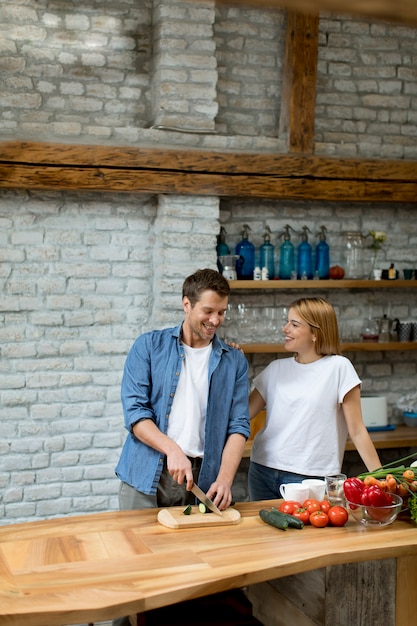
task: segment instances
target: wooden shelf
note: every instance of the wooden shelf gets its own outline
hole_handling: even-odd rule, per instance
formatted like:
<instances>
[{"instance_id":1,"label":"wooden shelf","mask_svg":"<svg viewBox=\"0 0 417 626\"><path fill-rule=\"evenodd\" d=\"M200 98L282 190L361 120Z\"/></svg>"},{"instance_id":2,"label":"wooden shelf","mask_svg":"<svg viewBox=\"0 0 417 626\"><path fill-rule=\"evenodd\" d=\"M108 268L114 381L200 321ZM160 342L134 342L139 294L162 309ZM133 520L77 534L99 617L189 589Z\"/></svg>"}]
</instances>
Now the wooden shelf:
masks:
<instances>
[{"instance_id":1,"label":"wooden shelf","mask_svg":"<svg viewBox=\"0 0 417 626\"><path fill-rule=\"evenodd\" d=\"M404 448L413 447L417 447L417 428L409 427L405 425L398 425L393 431L370 431L370 436L374 444L376 449ZM348 438L345 449L349 451L356 449L352 441Z\"/></svg>"},{"instance_id":2,"label":"wooden shelf","mask_svg":"<svg viewBox=\"0 0 417 626\"><path fill-rule=\"evenodd\" d=\"M417 350L417 341L405 342L396 342L347 342L341 344L342 351L404 351L410 351Z\"/></svg>"},{"instance_id":3,"label":"wooden shelf","mask_svg":"<svg viewBox=\"0 0 417 626\"><path fill-rule=\"evenodd\" d=\"M409 427L405 425L398 425L393 431L370 431L370 436L377 450L384 449L407 448L417 446L417 428ZM253 438L256 433L254 432L246 443L243 458L249 458L251 451L253 442ZM346 443L345 450L348 451L352 451L356 449L350 438L348 438ZM263 424L258 428L262 428Z\"/></svg>"},{"instance_id":4,"label":"wooden shelf","mask_svg":"<svg viewBox=\"0 0 417 626\"><path fill-rule=\"evenodd\" d=\"M386 351L412 351L417 350L417 341L407 342L361 342L342 342L341 345L342 352L346 352L361 351L365 352ZM284 344L262 343L252 343L248 344L240 344L245 354L266 353L285 353L292 354L285 349Z\"/></svg>"},{"instance_id":5,"label":"wooden shelf","mask_svg":"<svg viewBox=\"0 0 417 626\"><path fill-rule=\"evenodd\" d=\"M284 290L293 289L318 289L322 290L327 289L384 289L388 288L401 289L417 289L417 280L404 280L400 279L390 280L345 279L341 280L332 280L270 280L266 281L242 280L236 280L228 281L232 290L241 289L255 289L259 290L272 289L280 289Z\"/></svg>"},{"instance_id":6,"label":"wooden shelf","mask_svg":"<svg viewBox=\"0 0 417 626\"><path fill-rule=\"evenodd\" d=\"M317 289L384 289L388 288L405 289L417 289L417 280L362 280L345 279L341 280L273 280L269 281L237 280L228 281L232 290L262 290ZM364 352L387 351L417 351L417 341L405 342L374 342L348 341L341 343L342 352L349 352L360 351ZM287 353L284 344L272 343L249 343L240 345L246 354L263 353Z\"/></svg>"}]
</instances>

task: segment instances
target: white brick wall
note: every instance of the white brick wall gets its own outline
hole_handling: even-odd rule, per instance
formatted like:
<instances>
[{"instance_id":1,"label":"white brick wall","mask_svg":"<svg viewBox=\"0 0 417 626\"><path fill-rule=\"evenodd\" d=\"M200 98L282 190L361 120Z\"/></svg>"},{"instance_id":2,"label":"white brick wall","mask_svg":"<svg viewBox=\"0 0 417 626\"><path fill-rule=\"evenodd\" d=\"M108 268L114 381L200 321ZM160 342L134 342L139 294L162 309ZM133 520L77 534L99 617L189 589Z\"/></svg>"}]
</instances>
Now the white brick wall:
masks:
<instances>
[{"instance_id":1,"label":"white brick wall","mask_svg":"<svg viewBox=\"0 0 417 626\"><path fill-rule=\"evenodd\" d=\"M0 280L3 296L0 302L0 417L2 437L0 447L1 516L6 522L117 508L118 482L113 473L124 437L120 395L121 374L127 352L136 337L145 330L178 323L182 317L181 288L184 277L199 267L215 265L214 249L218 227L218 198L196 197L192 203L183 197L160 197L156 207L154 199L143 196L84 194L37 193L25 195L10 192L1 195L13 203L13 212L0 206L0 222L2 226Z\"/></svg>"},{"instance_id":2,"label":"white brick wall","mask_svg":"<svg viewBox=\"0 0 417 626\"><path fill-rule=\"evenodd\" d=\"M219 77L217 87L219 111L216 121L216 127L219 132L240 135L263 135L275 138L278 134L282 74L282 66L284 55L286 16L284 12L280 11L267 12L256 9L254 2L250 11L221 5L216 8L216 20L214 26L218 71Z\"/></svg>"},{"instance_id":3,"label":"white brick wall","mask_svg":"<svg viewBox=\"0 0 417 626\"><path fill-rule=\"evenodd\" d=\"M416 205L376 207L364 204L343 207L332 203L225 200L213 197L149 196L129 194L35 192L0 190L0 515L4 523L117 508L118 483L113 474L124 436L119 395L123 363L133 340L146 329L176 324L181 318L181 285L185 276L199 267L215 266L215 240L220 220L226 225L229 245L238 242L241 224L249 222L257 247L266 222L275 236L287 222L298 228L306 223L314 233L325 222L333 253L337 253L339 231L349 228L365 230L377 226L389 232L383 258L400 268L416 263L414 225ZM29 0L24 5L5 0L0 7L0 85L0 140L25 139L94 143L143 144L286 152L285 138L277 136L285 23L285 13L215 7L215 2L189 3L184 0L120 0L116 3L98 0L83 7ZM316 153L415 158L416 109L414 66L417 44L417 30L327 15L321 19L316 134ZM415 388L416 353L358 353L353 356L367 390L386 394L392 404L401 393ZM367 294L339 292L328 295L344 316L359 320L368 314ZM402 292L390 295L392 316L417 318L417 303ZM281 305L288 295L248 294L247 303ZM185 133L149 129L153 123L188 126L205 132ZM272 355L256 355L250 358L251 373L268 363ZM381 314L386 303L382 294L375 298L375 313ZM245 486L237 485L240 498ZM158 54L151 59L152 45Z\"/></svg>"},{"instance_id":4,"label":"white brick wall","mask_svg":"<svg viewBox=\"0 0 417 626\"><path fill-rule=\"evenodd\" d=\"M417 91L415 67L415 58L417 50L417 30L400 24L381 23L375 24L360 18L354 18L338 15L325 15L320 22L320 41L318 61L316 112L316 151L320 153L400 159L416 159L417 149L415 140L416 128Z\"/></svg>"},{"instance_id":5,"label":"white brick wall","mask_svg":"<svg viewBox=\"0 0 417 626\"><path fill-rule=\"evenodd\" d=\"M213 25L215 17L214 2L210 1L198 3L180 2L176 0L155 1L153 28L154 47L153 51L154 71L152 93L153 125L208 132L214 130L214 121L218 108L216 100L216 86L217 78Z\"/></svg>"}]
</instances>

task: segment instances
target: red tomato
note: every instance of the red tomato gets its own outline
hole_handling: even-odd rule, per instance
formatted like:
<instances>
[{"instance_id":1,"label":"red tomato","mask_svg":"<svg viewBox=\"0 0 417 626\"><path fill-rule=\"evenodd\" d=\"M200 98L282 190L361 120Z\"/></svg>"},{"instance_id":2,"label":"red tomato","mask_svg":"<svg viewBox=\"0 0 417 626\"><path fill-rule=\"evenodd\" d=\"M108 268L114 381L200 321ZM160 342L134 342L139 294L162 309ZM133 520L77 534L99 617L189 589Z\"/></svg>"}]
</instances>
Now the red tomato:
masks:
<instances>
[{"instance_id":1,"label":"red tomato","mask_svg":"<svg viewBox=\"0 0 417 626\"><path fill-rule=\"evenodd\" d=\"M344 277L345 273L344 269L341 266L337 265L333 265L335 266L330 267L329 274L329 278L332 279L341 279Z\"/></svg>"},{"instance_id":2,"label":"red tomato","mask_svg":"<svg viewBox=\"0 0 417 626\"><path fill-rule=\"evenodd\" d=\"M310 514L314 512L319 511L321 510L320 501L313 499L308 499L304 501L303 506L303 507L307 509Z\"/></svg>"},{"instance_id":3,"label":"red tomato","mask_svg":"<svg viewBox=\"0 0 417 626\"><path fill-rule=\"evenodd\" d=\"M331 503L327 500L321 500L320 503L321 510L323 511L327 514L328 512L331 507Z\"/></svg>"},{"instance_id":4,"label":"red tomato","mask_svg":"<svg viewBox=\"0 0 417 626\"><path fill-rule=\"evenodd\" d=\"M309 520L310 514L306 508L302 507L294 510L292 514L295 518L296 517L301 520L304 524L308 524Z\"/></svg>"},{"instance_id":5,"label":"red tomato","mask_svg":"<svg viewBox=\"0 0 417 626\"><path fill-rule=\"evenodd\" d=\"M311 514L309 520L312 525L319 528L327 526L329 522L329 518L328 515L323 511L319 510L312 513Z\"/></svg>"},{"instance_id":6,"label":"red tomato","mask_svg":"<svg viewBox=\"0 0 417 626\"><path fill-rule=\"evenodd\" d=\"M373 518L373 519L381 522L385 522L388 521L391 516L392 513L390 509L378 508L379 507L368 506L367 508L367 512L369 516Z\"/></svg>"},{"instance_id":7,"label":"red tomato","mask_svg":"<svg viewBox=\"0 0 417 626\"><path fill-rule=\"evenodd\" d=\"M292 501L288 500L289 501L283 501L279 507L279 511L284 513L291 514L297 509L302 507L301 503L296 501Z\"/></svg>"},{"instance_id":8,"label":"red tomato","mask_svg":"<svg viewBox=\"0 0 417 626\"><path fill-rule=\"evenodd\" d=\"M348 513L346 509L341 506L337 505L331 507L328 512L329 521L332 526L344 526L348 519Z\"/></svg>"}]
</instances>

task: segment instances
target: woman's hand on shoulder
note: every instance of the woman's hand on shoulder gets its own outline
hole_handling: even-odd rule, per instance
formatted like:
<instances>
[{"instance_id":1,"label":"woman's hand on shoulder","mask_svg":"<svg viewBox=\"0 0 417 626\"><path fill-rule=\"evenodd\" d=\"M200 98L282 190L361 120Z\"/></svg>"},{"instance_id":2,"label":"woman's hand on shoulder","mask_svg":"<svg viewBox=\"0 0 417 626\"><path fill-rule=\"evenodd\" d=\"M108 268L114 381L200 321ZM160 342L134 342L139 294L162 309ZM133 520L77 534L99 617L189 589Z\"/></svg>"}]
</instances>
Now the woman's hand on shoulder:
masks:
<instances>
[{"instance_id":1,"label":"woman's hand on shoulder","mask_svg":"<svg viewBox=\"0 0 417 626\"><path fill-rule=\"evenodd\" d=\"M235 349L240 350L241 353L244 354L244 352L243 350L238 343L232 341L226 340L225 339L225 343L231 347Z\"/></svg>"}]
</instances>

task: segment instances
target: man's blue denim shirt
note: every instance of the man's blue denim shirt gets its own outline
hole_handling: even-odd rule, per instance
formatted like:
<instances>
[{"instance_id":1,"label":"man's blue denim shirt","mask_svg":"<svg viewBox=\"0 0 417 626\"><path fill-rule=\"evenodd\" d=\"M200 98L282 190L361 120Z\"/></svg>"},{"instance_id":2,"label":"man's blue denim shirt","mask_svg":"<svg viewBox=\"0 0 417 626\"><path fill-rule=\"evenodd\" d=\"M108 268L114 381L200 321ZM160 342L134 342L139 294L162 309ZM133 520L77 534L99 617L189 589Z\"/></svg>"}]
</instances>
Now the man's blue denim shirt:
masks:
<instances>
[{"instance_id":1,"label":"man's blue denim shirt","mask_svg":"<svg viewBox=\"0 0 417 626\"><path fill-rule=\"evenodd\" d=\"M129 352L125 363L121 391L125 427L129 431L116 470L117 477L144 494L156 494L165 455L138 440L132 433L133 424L144 419L152 419L161 431L166 434L169 417L180 374L182 363L185 356L181 341L181 324L177 327L145 333L136 340ZM244 355L238 350L232 348L215 336L209 363L209 390L206 419L204 455L199 478L199 486L206 492L217 477L226 440L232 433L239 433L247 438L251 432L248 405L249 384L248 379L248 364Z\"/></svg>"}]
</instances>

